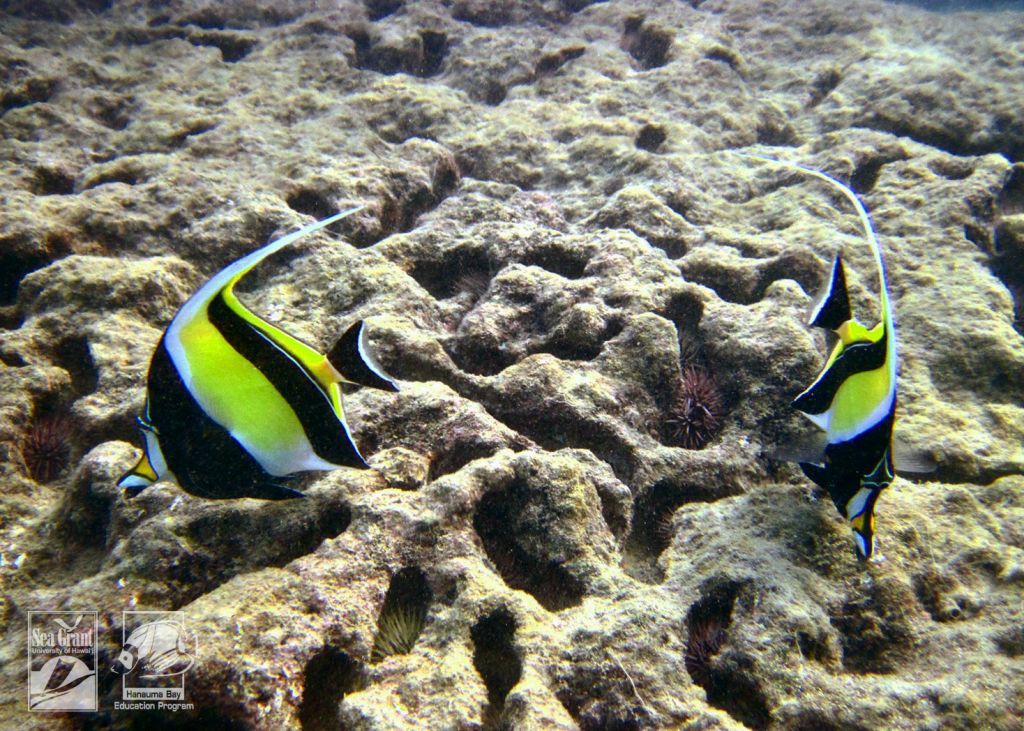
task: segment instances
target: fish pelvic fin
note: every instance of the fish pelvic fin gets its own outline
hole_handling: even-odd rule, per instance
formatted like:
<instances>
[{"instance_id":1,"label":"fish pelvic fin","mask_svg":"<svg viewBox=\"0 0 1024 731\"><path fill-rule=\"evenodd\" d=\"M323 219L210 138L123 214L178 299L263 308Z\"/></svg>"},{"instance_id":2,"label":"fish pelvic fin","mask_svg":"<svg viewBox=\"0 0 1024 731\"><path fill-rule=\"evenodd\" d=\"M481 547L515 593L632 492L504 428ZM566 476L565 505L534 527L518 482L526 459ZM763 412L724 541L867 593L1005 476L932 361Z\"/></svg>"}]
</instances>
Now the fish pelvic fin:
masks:
<instances>
[{"instance_id":1,"label":"fish pelvic fin","mask_svg":"<svg viewBox=\"0 0 1024 731\"><path fill-rule=\"evenodd\" d=\"M158 476L150 463L148 456L144 453L136 465L122 476L117 482L117 486L125 490L127 497L131 498L137 495L146 488L153 484L158 480Z\"/></svg>"},{"instance_id":2,"label":"fish pelvic fin","mask_svg":"<svg viewBox=\"0 0 1024 731\"><path fill-rule=\"evenodd\" d=\"M393 392L399 391L399 387L392 377L387 374L374 356L366 334L365 322L361 320L350 326L327 355L327 359L345 382Z\"/></svg>"}]
</instances>

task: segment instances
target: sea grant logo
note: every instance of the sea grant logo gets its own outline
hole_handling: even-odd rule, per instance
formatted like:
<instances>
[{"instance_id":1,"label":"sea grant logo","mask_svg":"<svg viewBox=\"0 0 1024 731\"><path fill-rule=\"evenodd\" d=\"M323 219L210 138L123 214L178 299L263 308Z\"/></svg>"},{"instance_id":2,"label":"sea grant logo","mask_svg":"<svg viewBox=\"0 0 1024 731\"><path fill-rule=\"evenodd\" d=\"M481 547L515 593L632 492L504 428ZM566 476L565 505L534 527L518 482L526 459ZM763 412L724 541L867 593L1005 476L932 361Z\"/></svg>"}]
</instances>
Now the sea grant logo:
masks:
<instances>
[{"instance_id":1,"label":"sea grant logo","mask_svg":"<svg viewBox=\"0 0 1024 731\"><path fill-rule=\"evenodd\" d=\"M195 662L197 647L195 634L186 628L184 614L179 612L123 611L123 647L111 671L122 675L122 701L115 701L115 710L193 710L195 705L185 702L185 675Z\"/></svg>"},{"instance_id":2,"label":"sea grant logo","mask_svg":"<svg viewBox=\"0 0 1024 731\"><path fill-rule=\"evenodd\" d=\"M31 711L96 711L98 706L96 677L98 617L95 611L82 612L30 611L28 617L28 704Z\"/></svg>"}]
</instances>

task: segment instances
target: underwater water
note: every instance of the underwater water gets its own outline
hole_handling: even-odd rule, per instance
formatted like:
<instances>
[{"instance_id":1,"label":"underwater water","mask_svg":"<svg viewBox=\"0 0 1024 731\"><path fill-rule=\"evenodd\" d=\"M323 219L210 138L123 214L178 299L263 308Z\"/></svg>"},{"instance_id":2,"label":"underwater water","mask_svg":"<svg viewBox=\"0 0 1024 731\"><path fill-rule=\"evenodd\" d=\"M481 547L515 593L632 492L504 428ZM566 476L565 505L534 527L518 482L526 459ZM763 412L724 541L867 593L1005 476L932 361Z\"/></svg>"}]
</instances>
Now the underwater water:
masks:
<instances>
[{"instance_id":1,"label":"underwater water","mask_svg":"<svg viewBox=\"0 0 1024 731\"><path fill-rule=\"evenodd\" d=\"M0 3L0 496L0 727L32 729L999 729L1024 729L1024 9L1019 2L523 0L307 0L271 1L9 0Z\"/></svg>"}]
</instances>

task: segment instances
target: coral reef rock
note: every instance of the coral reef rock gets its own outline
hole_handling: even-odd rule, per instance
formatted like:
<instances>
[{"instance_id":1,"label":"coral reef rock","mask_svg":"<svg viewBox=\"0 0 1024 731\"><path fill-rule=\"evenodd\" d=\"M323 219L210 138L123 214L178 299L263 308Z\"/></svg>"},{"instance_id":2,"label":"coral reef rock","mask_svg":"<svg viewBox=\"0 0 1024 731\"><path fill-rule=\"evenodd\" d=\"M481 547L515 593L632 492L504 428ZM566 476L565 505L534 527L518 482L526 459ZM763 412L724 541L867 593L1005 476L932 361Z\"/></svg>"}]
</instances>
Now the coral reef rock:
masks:
<instances>
[{"instance_id":1,"label":"coral reef rock","mask_svg":"<svg viewBox=\"0 0 1024 731\"><path fill-rule=\"evenodd\" d=\"M0 532L0 725L6 728L506 729L1024 729L1024 125L1019 111L1024 78L1021 10L942 12L878 0L830 1L346 0L171 0L10 0L0 3ZM148 360L165 326L190 293L226 263L303 224L359 203L364 209L260 265L239 294L252 309L322 350L362 317L382 365L402 383L400 394L356 390L345 397L350 427L372 469L309 474L299 481L304 500L201 501L164 482L128 501L114 483L137 459ZM885 252L902 353L897 438L937 464L930 475L897 478L878 503L879 562L858 564L848 526L794 465L774 459L811 428L789 404L820 369L827 344L804 317L836 251L843 250L855 313L874 324L878 291L872 256L851 207L820 182L732 152L739 149L799 162L849 182L869 207ZM30 713L25 706L28 611L95 610L99 613L98 713ZM112 673L128 611L180 611L199 649L184 677L187 709L120 711L121 679ZM714 428L683 441L674 408L688 368L715 379Z\"/></svg>"}]
</instances>

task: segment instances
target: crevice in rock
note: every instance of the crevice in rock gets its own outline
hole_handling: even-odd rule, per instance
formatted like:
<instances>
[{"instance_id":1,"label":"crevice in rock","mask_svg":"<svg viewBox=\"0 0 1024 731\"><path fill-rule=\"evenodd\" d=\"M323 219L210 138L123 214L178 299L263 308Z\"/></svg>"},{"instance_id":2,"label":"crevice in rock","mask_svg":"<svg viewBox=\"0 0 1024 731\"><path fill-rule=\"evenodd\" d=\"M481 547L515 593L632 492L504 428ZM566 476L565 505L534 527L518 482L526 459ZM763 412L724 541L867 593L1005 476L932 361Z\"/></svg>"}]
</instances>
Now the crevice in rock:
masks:
<instances>
[{"instance_id":1,"label":"crevice in rock","mask_svg":"<svg viewBox=\"0 0 1024 731\"><path fill-rule=\"evenodd\" d=\"M87 338L83 336L70 336L57 343L54 352L56 363L71 375L72 387L78 397L93 393L97 389L99 378L99 372L92 357Z\"/></svg>"},{"instance_id":2,"label":"crevice in rock","mask_svg":"<svg viewBox=\"0 0 1024 731\"><path fill-rule=\"evenodd\" d=\"M177 587L174 591L174 609L214 589L238 574L259 568L282 566L299 557L312 552L325 540L336 537L347 529L351 521L351 510L347 504L339 500L308 497L302 500L285 501L246 509L235 505L216 505L184 523L172 528L190 546L187 555L168 555L160 561L166 567L167 575L159 578ZM248 550L240 553L237 549L239 536L263 536L266 540L249 544Z\"/></svg>"},{"instance_id":3,"label":"crevice in rock","mask_svg":"<svg viewBox=\"0 0 1024 731\"><path fill-rule=\"evenodd\" d=\"M58 80L53 78L39 77L30 77L24 79L19 86L10 86L0 93L0 115L12 109L23 107L31 104L47 102L58 88Z\"/></svg>"},{"instance_id":4,"label":"crevice in rock","mask_svg":"<svg viewBox=\"0 0 1024 731\"><path fill-rule=\"evenodd\" d=\"M817 106L834 91L842 80L842 76L840 70L835 67L830 67L818 73L812 81L807 104L807 108L813 108Z\"/></svg>"},{"instance_id":5,"label":"crevice in rock","mask_svg":"<svg viewBox=\"0 0 1024 731\"><path fill-rule=\"evenodd\" d=\"M216 123L208 121L197 121L187 125L182 129L170 137L168 141L171 148L176 149L182 147L189 138L208 132L216 127Z\"/></svg>"},{"instance_id":6,"label":"crevice in rock","mask_svg":"<svg viewBox=\"0 0 1024 731\"><path fill-rule=\"evenodd\" d=\"M640 491L634 501L631 533L627 541L627 549L656 558L671 542L675 532L672 522L675 511L684 504L695 502L712 502L726 496L719 487L700 483L681 484L665 478Z\"/></svg>"},{"instance_id":7,"label":"crevice in rock","mask_svg":"<svg viewBox=\"0 0 1024 731\"><path fill-rule=\"evenodd\" d=\"M360 667L347 653L326 643L306 664L303 675L304 679L304 690L298 713L298 720L303 731L338 731L343 728L339 715L339 706L345 695L358 689L362 683L362 675Z\"/></svg>"},{"instance_id":8,"label":"crevice in rock","mask_svg":"<svg viewBox=\"0 0 1024 731\"><path fill-rule=\"evenodd\" d=\"M971 205L972 220L964 225L964 237L988 256L988 265L992 272L1007 288L1013 301L1013 327L1019 333L1024 336L1024 165L1017 164L1012 169L996 199L988 203Z\"/></svg>"},{"instance_id":9,"label":"crevice in rock","mask_svg":"<svg viewBox=\"0 0 1024 731\"><path fill-rule=\"evenodd\" d=\"M235 63L245 58L258 45L258 41L254 38L234 33L226 32L209 31L205 32L188 34L187 40L194 46L207 46L216 47L221 53L224 63Z\"/></svg>"},{"instance_id":10,"label":"crevice in rock","mask_svg":"<svg viewBox=\"0 0 1024 731\"><path fill-rule=\"evenodd\" d=\"M538 353L545 353L553 355L561 360L582 362L591 361L598 357L602 351L605 343L620 334L624 327L620 318L611 317L606 320L600 333L588 341L581 341L578 332L564 332L562 337L551 337L541 346L531 351L531 354Z\"/></svg>"},{"instance_id":11,"label":"crevice in rock","mask_svg":"<svg viewBox=\"0 0 1024 731\"><path fill-rule=\"evenodd\" d=\"M587 252L552 245L533 249L519 262L525 265L537 266L567 279L579 279L585 277L585 269L589 261Z\"/></svg>"},{"instance_id":12,"label":"crevice in rock","mask_svg":"<svg viewBox=\"0 0 1024 731\"><path fill-rule=\"evenodd\" d=\"M663 126L649 123L644 125L639 131L634 141L635 146L639 149L651 152L657 152L660 147L667 138L667 134Z\"/></svg>"},{"instance_id":13,"label":"crevice in rock","mask_svg":"<svg viewBox=\"0 0 1024 731\"><path fill-rule=\"evenodd\" d=\"M31 186L33 193L37 195L68 195L74 193L75 179L72 174L60 166L40 165L34 169Z\"/></svg>"},{"instance_id":14,"label":"crevice in rock","mask_svg":"<svg viewBox=\"0 0 1024 731\"><path fill-rule=\"evenodd\" d=\"M533 74L535 80L540 77L552 75L568 62L581 56L585 53L586 47L581 45L575 45L560 49L556 52L544 54L538 61L535 66Z\"/></svg>"},{"instance_id":15,"label":"crevice in rock","mask_svg":"<svg viewBox=\"0 0 1024 731\"><path fill-rule=\"evenodd\" d=\"M22 279L28 274L41 268L50 263L50 258L40 253L28 254L11 252L10 247L14 244L7 240L0 240L0 306L12 305L16 302L18 288Z\"/></svg>"},{"instance_id":16,"label":"crevice in rock","mask_svg":"<svg viewBox=\"0 0 1024 731\"><path fill-rule=\"evenodd\" d=\"M406 73L423 78L434 76L441 71L448 51L448 36L443 32L425 29L405 40L401 46L378 43L367 28L358 27L349 29L347 33L354 44L355 52L354 67L361 69L373 71L387 75Z\"/></svg>"},{"instance_id":17,"label":"crevice in rock","mask_svg":"<svg viewBox=\"0 0 1024 731\"><path fill-rule=\"evenodd\" d=\"M483 295L490 283L493 265L487 252L479 249L453 249L443 253L439 259L416 262L408 274L436 299L446 299L468 291L476 299Z\"/></svg>"},{"instance_id":18,"label":"crevice in rock","mask_svg":"<svg viewBox=\"0 0 1024 731\"><path fill-rule=\"evenodd\" d=\"M412 230L420 216L435 208L458 188L462 176L454 156L444 155L438 160L433 169L429 186L418 180L408 181L404 184L398 183L389 191L384 193L379 207L377 227L367 230L354 232L350 237L354 245L360 248L365 248L373 245L395 233L402 233Z\"/></svg>"},{"instance_id":19,"label":"crevice in rock","mask_svg":"<svg viewBox=\"0 0 1024 731\"><path fill-rule=\"evenodd\" d=\"M497 28L507 25L513 21L513 4L503 2L477 2L461 0L455 0L452 10L453 19L479 27L488 28Z\"/></svg>"},{"instance_id":20,"label":"crevice in rock","mask_svg":"<svg viewBox=\"0 0 1024 731\"><path fill-rule=\"evenodd\" d=\"M770 708L751 666L753 661L738 652L726 656L722 651L728 640L728 633L736 600L742 588L742 583L731 581L712 580L707 583L700 599L691 606L687 616L687 642L685 666L693 681L704 689L710 704L726 712L737 721L752 729L766 729L771 722Z\"/></svg>"},{"instance_id":21,"label":"crevice in rock","mask_svg":"<svg viewBox=\"0 0 1024 731\"><path fill-rule=\"evenodd\" d=\"M460 470L472 461L489 457L496 453L504 445L492 442L482 435L461 430L456 434L445 440L444 448L432 458L428 472L427 481L431 482L445 475L452 474Z\"/></svg>"},{"instance_id":22,"label":"crevice in rock","mask_svg":"<svg viewBox=\"0 0 1024 731\"><path fill-rule=\"evenodd\" d=\"M502 729L501 717L507 695L520 679L522 671L522 662L514 646L514 638L518 623L506 607L501 607L478 620L471 629L471 637L474 647L473 662L487 689L488 700L482 714L484 731Z\"/></svg>"},{"instance_id":23,"label":"crevice in rock","mask_svg":"<svg viewBox=\"0 0 1024 731\"><path fill-rule=\"evenodd\" d=\"M610 424L593 417L589 418L572 409L565 401L556 397L549 397L521 404L515 410L511 409L501 396L496 396L497 403L484 402L484 406L494 418L549 451L571 448L588 449L611 467L616 477L625 484L629 485L636 470L636 458L632 450Z\"/></svg>"},{"instance_id":24,"label":"crevice in rock","mask_svg":"<svg viewBox=\"0 0 1024 731\"><path fill-rule=\"evenodd\" d=\"M325 195L316 189L300 187L287 195L286 200L287 205L296 212L311 216L319 220L331 216L339 211Z\"/></svg>"},{"instance_id":25,"label":"crevice in rock","mask_svg":"<svg viewBox=\"0 0 1024 731\"><path fill-rule=\"evenodd\" d=\"M397 12L403 6L403 0L364 0L364 4L367 10L367 13L370 20L376 22Z\"/></svg>"},{"instance_id":26,"label":"crevice in rock","mask_svg":"<svg viewBox=\"0 0 1024 731\"><path fill-rule=\"evenodd\" d=\"M633 15L626 19L620 45L645 71L665 65L668 60L668 54L675 36L672 30L656 25L645 24L646 18L642 15Z\"/></svg>"},{"instance_id":27,"label":"crevice in rock","mask_svg":"<svg viewBox=\"0 0 1024 731\"><path fill-rule=\"evenodd\" d=\"M553 612L579 605L584 595L584 587L579 579L565 568L562 560L545 554L543 545L531 536L544 527L525 523L523 515L530 500L530 488L524 480L518 478L505 488L490 491L481 498L474 513L473 524L487 555L508 586L530 593L546 609Z\"/></svg>"},{"instance_id":28,"label":"crevice in rock","mask_svg":"<svg viewBox=\"0 0 1024 731\"><path fill-rule=\"evenodd\" d=\"M371 654L371 662L376 663L391 655L409 653L422 632L433 595L425 574L419 567L411 566L400 569L392 578L377 621L377 629Z\"/></svg>"}]
</instances>

